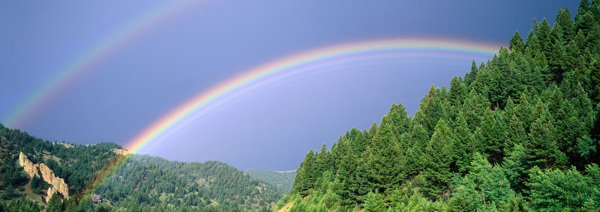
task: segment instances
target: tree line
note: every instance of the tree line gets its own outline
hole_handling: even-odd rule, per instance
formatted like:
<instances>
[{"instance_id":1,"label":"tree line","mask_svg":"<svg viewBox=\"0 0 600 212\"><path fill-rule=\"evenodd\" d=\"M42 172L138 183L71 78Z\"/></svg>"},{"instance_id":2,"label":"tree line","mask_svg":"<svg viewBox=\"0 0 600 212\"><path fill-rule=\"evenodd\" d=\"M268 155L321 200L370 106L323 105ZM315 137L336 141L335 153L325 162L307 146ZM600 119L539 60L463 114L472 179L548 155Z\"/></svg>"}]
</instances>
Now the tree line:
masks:
<instances>
[{"instance_id":1,"label":"tree line","mask_svg":"<svg viewBox=\"0 0 600 212\"><path fill-rule=\"evenodd\" d=\"M319 152L309 151L297 172L292 192L284 197L277 207L293 201L292 211L323 211L327 210L350 211L364 210L369 211L401 210L484 211L493 210L510 211L535 210L560 211L564 210L595 211L600 207L600 142L600 1L582 0L574 20L568 8L559 10L553 27L544 19L540 22L534 19L533 27L525 39L516 31L508 49L502 47L492 59L478 65L473 61L471 69L465 76L452 78L449 89L432 87L422 100L414 116L409 116L403 104L393 104L388 114L367 130L351 129L341 136L329 150L324 144Z\"/></svg>"}]
</instances>

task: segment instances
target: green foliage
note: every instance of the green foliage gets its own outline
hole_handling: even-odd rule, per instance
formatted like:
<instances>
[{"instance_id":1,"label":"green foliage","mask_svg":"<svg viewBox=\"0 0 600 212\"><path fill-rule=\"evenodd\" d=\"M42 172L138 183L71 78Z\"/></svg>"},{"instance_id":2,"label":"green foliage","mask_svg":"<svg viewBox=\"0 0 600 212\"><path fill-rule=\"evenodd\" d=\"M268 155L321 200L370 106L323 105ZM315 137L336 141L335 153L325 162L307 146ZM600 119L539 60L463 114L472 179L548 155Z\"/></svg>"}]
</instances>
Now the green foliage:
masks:
<instances>
[{"instance_id":1,"label":"green foliage","mask_svg":"<svg viewBox=\"0 0 600 212\"><path fill-rule=\"evenodd\" d=\"M40 211L41 195L49 186L45 181L35 176L30 181L28 176L18 162L19 153L22 152L35 163L45 163L59 177L65 179L70 191L71 198L61 201L60 195L54 195L47 206L43 205L49 211L104 211L129 209L135 206L140 210L171 211L176 208L185 211L205 210L210 211L232 211L268 209L281 197L281 193L268 183L254 179L235 168L219 162L191 163L173 162L161 158L142 155L136 155L128 157L119 156L112 150L122 148L114 143L102 143L95 145L82 145L44 141L17 130L8 129L0 124L0 199L10 211ZM104 182L96 188L95 193L101 200L93 200L80 192L98 177L111 164L120 159L125 159L124 165L108 176ZM38 202L15 201L21 197L35 200ZM25 187L28 183L34 195L27 193Z\"/></svg>"},{"instance_id":2,"label":"green foliage","mask_svg":"<svg viewBox=\"0 0 600 212\"><path fill-rule=\"evenodd\" d=\"M53 195L48 202L48 205L46 209L49 212L60 212L64 210L62 203L62 201L59 195Z\"/></svg>"},{"instance_id":3,"label":"green foliage","mask_svg":"<svg viewBox=\"0 0 600 212\"><path fill-rule=\"evenodd\" d=\"M402 169L403 157L399 144L394 133L396 130L393 122L388 116L384 116L381 122L382 123L376 134L373 138L363 158L366 166L371 168L366 170L370 186L373 189L378 193L384 193L389 195L393 189L392 185L400 184L403 177Z\"/></svg>"},{"instance_id":4,"label":"green foliage","mask_svg":"<svg viewBox=\"0 0 600 212\"><path fill-rule=\"evenodd\" d=\"M45 181L41 179L36 175L34 175L30 181L29 186L30 184L30 187L35 194L39 194L40 193L42 189L46 189L49 188L49 184Z\"/></svg>"},{"instance_id":5,"label":"green foliage","mask_svg":"<svg viewBox=\"0 0 600 212\"><path fill-rule=\"evenodd\" d=\"M525 45L525 44L523 41L523 39L517 30L511 39L510 42L509 50L510 48L511 52L519 53L523 53Z\"/></svg>"},{"instance_id":6,"label":"green foliage","mask_svg":"<svg viewBox=\"0 0 600 212\"><path fill-rule=\"evenodd\" d=\"M456 176L453 178L454 190L455 192L453 198L450 202L453 202L455 209L461 208L464 210L482 210L489 205L494 205L507 202L515 194L513 190L511 190L509 181L507 179L503 169L499 166L493 166L482 156L478 153L476 153L469 174L464 177ZM460 205L455 204L460 202Z\"/></svg>"},{"instance_id":7,"label":"green foliage","mask_svg":"<svg viewBox=\"0 0 600 212\"><path fill-rule=\"evenodd\" d=\"M600 200L600 192L597 188L589 183L598 181L592 176L583 175L573 167L573 168L563 171L555 169L554 170L548 169L542 170L536 166L530 170L530 182L526 184L531 188L529 197L532 207L537 210L544 210L557 211L570 210L579 208L583 208L586 202L596 202ZM596 171L592 169L590 172Z\"/></svg>"},{"instance_id":8,"label":"green foliage","mask_svg":"<svg viewBox=\"0 0 600 212\"><path fill-rule=\"evenodd\" d=\"M421 173L426 180L423 183L418 185L423 187L421 191L426 197L436 200L441 198L444 191L447 190L449 181L451 176L450 165L452 162L452 155L453 135L443 120L440 120L437 125L429 143L424 152L423 159L425 162L425 170Z\"/></svg>"},{"instance_id":9,"label":"green foliage","mask_svg":"<svg viewBox=\"0 0 600 212\"><path fill-rule=\"evenodd\" d=\"M368 212L376 212L385 211L386 209L386 205L385 203L383 194L379 193L369 192L367 195L367 200L365 204L364 210Z\"/></svg>"},{"instance_id":10,"label":"green foliage","mask_svg":"<svg viewBox=\"0 0 600 212\"><path fill-rule=\"evenodd\" d=\"M272 186L262 181L254 179L235 168L221 162L209 161L202 163L193 162L189 163L171 161L158 157L143 155L133 155L124 162L124 166L118 169L112 174L96 189L96 193L110 201L119 203L114 208L129 207L125 205L134 203L140 207L159 208L165 206L179 208L184 207L206 210L214 207L223 208L236 205L236 208L251 209L251 203L264 206L274 203L283 196Z\"/></svg>"},{"instance_id":11,"label":"green foliage","mask_svg":"<svg viewBox=\"0 0 600 212\"><path fill-rule=\"evenodd\" d=\"M30 212L37 212L41 211L41 207L35 202L33 202L22 198L20 199L13 199L7 204L0 203L0 211L11 211Z\"/></svg>"},{"instance_id":12,"label":"green foliage","mask_svg":"<svg viewBox=\"0 0 600 212\"><path fill-rule=\"evenodd\" d=\"M528 33L525 43L518 31L511 37L509 50L501 47L494 58L478 66L473 60L471 70L463 77L452 77L449 90L431 86L412 119L401 104L393 104L388 114L384 116L379 125L375 123L366 131L352 130L343 135L326 155L331 165L327 167L315 162L318 154L310 152L300 167L292 192L296 195L291 201L296 201L295 210L341 210L411 211L595 211L599 208L600 172L596 164L600 163L600 67L600 1L582 0L574 21L568 8L558 10L555 23L551 25L547 19L534 20L533 29ZM340 206L323 205L320 200L328 193L337 195L327 197Z\"/></svg>"},{"instance_id":13,"label":"green foliage","mask_svg":"<svg viewBox=\"0 0 600 212\"><path fill-rule=\"evenodd\" d=\"M283 172L273 171L258 170L252 169L248 169L243 171L251 177L262 180L269 184L274 186L282 193L288 193L292 188L294 180L296 176L296 171L287 171Z\"/></svg>"}]
</instances>

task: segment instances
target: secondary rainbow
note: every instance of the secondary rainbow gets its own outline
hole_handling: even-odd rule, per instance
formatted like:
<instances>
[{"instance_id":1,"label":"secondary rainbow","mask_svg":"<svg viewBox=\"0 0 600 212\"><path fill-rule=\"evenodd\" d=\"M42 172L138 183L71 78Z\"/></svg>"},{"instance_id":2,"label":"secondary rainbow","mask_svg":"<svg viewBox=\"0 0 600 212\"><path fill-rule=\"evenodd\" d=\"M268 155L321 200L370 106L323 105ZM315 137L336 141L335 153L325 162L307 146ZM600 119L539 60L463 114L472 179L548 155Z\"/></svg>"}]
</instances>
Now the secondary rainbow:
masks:
<instances>
[{"instance_id":1,"label":"secondary rainbow","mask_svg":"<svg viewBox=\"0 0 600 212\"><path fill-rule=\"evenodd\" d=\"M184 13L195 5L204 2L191 0L174 0L162 4L144 14L138 18L124 25L99 41L70 61L63 67L57 70L55 74L48 79L30 94L26 96L26 99L14 109L4 121L7 126L15 128L21 127L30 119L38 113L45 106L62 92L68 89L69 85L77 81L87 73L93 71L95 66L102 63L106 59L111 57L113 53L117 52L129 43L133 42L141 36L158 27L162 24Z\"/></svg>"},{"instance_id":2,"label":"secondary rainbow","mask_svg":"<svg viewBox=\"0 0 600 212\"><path fill-rule=\"evenodd\" d=\"M172 134L214 109L244 95L282 80L291 80L307 73L318 74L321 69L335 69L336 65L343 66L355 60L365 62L374 62L388 60L409 59L434 55L438 57L470 63L470 59L481 58L491 58L501 45L453 40L435 39L389 39L350 43L332 46L304 52L286 57L242 72L238 75L228 79L198 94L172 110L150 125L126 144L125 148L134 153L142 153L163 142Z\"/></svg>"}]
</instances>

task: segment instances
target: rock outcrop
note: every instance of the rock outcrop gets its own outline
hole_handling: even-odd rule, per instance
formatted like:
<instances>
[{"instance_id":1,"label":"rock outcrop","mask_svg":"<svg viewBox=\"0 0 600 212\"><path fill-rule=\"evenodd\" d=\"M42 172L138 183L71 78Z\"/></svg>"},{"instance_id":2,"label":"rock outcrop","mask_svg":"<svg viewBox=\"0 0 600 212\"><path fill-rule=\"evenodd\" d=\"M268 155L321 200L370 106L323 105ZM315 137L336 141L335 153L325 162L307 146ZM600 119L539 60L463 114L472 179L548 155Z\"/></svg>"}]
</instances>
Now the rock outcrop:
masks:
<instances>
[{"instance_id":1,"label":"rock outcrop","mask_svg":"<svg viewBox=\"0 0 600 212\"><path fill-rule=\"evenodd\" d=\"M47 193L45 197L43 197L45 201L46 204L48 204L51 198L54 194L54 193L58 192L52 187L50 187L47 191Z\"/></svg>"},{"instance_id":2,"label":"rock outcrop","mask_svg":"<svg viewBox=\"0 0 600 212\"><path fill-rule=\"evenodd\" d=\"M34 164L21 152L19 158L20 165L24 168L25 172L31 177L38 176L49 184L53 186L53 188L48 189L48 194L46 200L48 201L55 192L59 192L61 194L67 199L69 198L68 186L63 179L56 176L51 169L47 167L44 163Z\"/></svg>"}]
</instances>

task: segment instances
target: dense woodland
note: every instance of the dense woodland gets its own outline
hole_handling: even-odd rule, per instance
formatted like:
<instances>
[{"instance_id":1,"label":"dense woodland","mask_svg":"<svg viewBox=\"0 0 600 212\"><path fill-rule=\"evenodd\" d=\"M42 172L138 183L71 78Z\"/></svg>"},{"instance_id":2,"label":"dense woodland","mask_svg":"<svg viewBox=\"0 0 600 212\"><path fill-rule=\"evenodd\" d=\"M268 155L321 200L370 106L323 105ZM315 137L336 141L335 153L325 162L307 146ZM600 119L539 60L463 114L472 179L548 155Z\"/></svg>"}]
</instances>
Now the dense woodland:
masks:
<instances>
[{"instance_id":1,"label":"dense woodland","mask_svg":"<svg viewBox=\"0 0 600 212\"><path fill-rule=\"evenodd\" d=\"M189 163L171 161L158 157L143 155L134 155L127 159L125 166L119 169L104 183L98 188L96 193L113 202L116 208L130 208L136 204L140 208L157 209L161 211L170 211L176 208L180 210L190 209L192 210L203 209L207 210L213 208L239 211L253 208L267 210L273 204L282 197L281 193L277 192L276 188L259 180L254 179L233 167L219 161L210 161L202 163L193 162Z\"/></svg>"},{"instance_id":2,"label":"dense woodland","mask_svg":"<svg viewBox=\"0 0 600 212\"><path fill-rule=\"evenodd\" d=\"M57 211L171 211L176 209L180 211L268 211L283 195L274 186L249 176L231 166L221 162L211 161L200 163L189 163L170 161L162 158L143 155L130 155L126 157L115 153L113 149L122 149L119 145L112 143L102 143L94 145L83 145L45 141L18 130L9 129L0 124L0 211L38 211L42 210ZM70 199L61 201L61 195L53 195L47 206L42 200L42 194L51 186L38 177L30 178L18 163L19 152L23 152L34 163L44 163L59 177L64 179L69 187ZM108 176L92 193L86 192L93 183L115 163L124 164Z\"/></svg>"},{"instance_id":3,"label":"dense woodland","mask_svg":"<svg viewBox=\"0 0 600 212\"><path fill-rule=\"evenodd\" d=\"M328 150L324 144L319 152L309 151L298 169L292 192L277 203L279 208L291 207L290 211L406 211L593 211L598 211L600 201L600 123L600 1L582 0L574 20L569 9L559 10L553 27L545 18L541 22L534 19L533 29L523 38L517 31L511 39L509 49L503 48L490 60L479 65L473 62L471 70L463 77L453 77L449 89L432 87L422 100L415 116L408 116L403 104L393 104L388 114L367 130L350 129Z\"/></svg>"},{"instance_id":4,"label":"dense woodland","mask_svg":"<svg viewBox=\"0 0 600 212\"><path fill-rule=\"evenodd\" d=\"M281 192L284 194L289 192L292 188L293 183L296 176L296 171L273 171L261 170L251 169L247 169L243 171L251 177L265 181L265 182L274 186Z\"/></svg>"}]
</instances>

